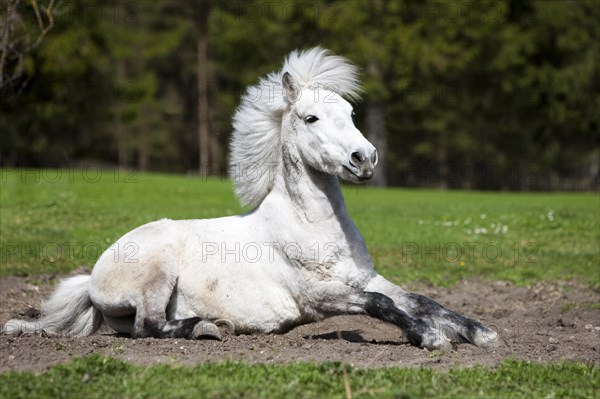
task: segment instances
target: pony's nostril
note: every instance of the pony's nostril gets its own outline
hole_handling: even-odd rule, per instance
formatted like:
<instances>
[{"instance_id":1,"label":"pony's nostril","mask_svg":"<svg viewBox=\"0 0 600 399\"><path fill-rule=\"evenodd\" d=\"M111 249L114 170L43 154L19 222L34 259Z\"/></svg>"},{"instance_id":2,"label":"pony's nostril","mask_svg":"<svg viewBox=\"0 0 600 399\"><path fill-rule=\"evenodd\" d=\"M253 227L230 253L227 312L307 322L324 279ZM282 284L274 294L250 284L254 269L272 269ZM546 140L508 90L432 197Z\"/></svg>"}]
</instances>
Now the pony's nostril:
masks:
<instances>
[{"instance_id":1,"label":"pony's nostril","mask_svg":"<svg viewBox=\"0 0 600 399\"><path fill-rule=\"evenodd\" d=\"M351 153L351 164L356 167L358 167L362 162L364 158L363 157L358 151Z\"/></svg>"},{"instance_id":2,"label":"pony's nostril","mask_svg":"<svg viewBox=\"0 0 600 399\"><path fill-rule=\"evenodd\" d=\"M374 150L374 151L371 156L371 159L372 163L374 166L377 165L378 161L378 155L377 150Z\"/></svg>"}]
</instances>

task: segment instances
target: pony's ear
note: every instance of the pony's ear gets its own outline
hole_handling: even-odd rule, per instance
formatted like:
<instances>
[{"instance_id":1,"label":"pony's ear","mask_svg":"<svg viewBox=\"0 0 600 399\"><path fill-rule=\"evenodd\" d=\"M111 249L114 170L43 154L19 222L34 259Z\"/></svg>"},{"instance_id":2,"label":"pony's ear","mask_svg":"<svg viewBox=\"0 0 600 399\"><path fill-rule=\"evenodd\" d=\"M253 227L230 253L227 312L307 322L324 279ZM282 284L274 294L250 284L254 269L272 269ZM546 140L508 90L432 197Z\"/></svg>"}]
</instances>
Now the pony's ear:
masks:
<instances>
[{"instance_id":1,"label":"pony's ear","mask_svg":"<svg viewBox=\"0 0 600 399\"><path fill-rule=\"evenodd\" d=\"M284 90L284 99L288 104L292 104L296 102L299 98L300 92L300 88L293 80L291 76L288 72L284 72L282 79L282 82Z\"/></svg>"}]
</instances>

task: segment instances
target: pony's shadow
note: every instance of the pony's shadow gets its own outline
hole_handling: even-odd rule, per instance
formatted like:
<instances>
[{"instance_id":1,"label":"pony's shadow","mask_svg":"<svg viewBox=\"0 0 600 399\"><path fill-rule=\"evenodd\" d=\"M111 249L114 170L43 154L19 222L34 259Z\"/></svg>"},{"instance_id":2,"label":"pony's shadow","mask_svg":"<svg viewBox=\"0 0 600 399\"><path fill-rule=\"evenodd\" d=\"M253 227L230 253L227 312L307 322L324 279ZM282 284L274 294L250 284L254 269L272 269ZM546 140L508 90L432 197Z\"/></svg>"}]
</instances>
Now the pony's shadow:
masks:
<instances>
[{"instance_id":1,"label":"pony's shadow","mask_svg":"<svg viewBox=\"0 0 600 399\"><path fill-rule=\"evenodd\" d=\"M405 343L398 341L390 341L388 340L384 341L372 339L373 340L368 340L363 337L361 330L351 330L349 331L335 331L327 333L307 335L304 335L303 338L308 339L314 339L335 340L342 339L349 342L358 343L367 343L379 345L402 345Z\"/></svg>"},{"instance_id":2,"label":"pony's shadow","mask_svg":"<svg viewBox=\"0 0 600 399\"><path fill-rule=\"evenodd\" d=\"M131 338L131 335L129 334L117 332L113 332L115 333L108 333L105 335L111 336L117 338Z\"/></svg>"}]
</instances>

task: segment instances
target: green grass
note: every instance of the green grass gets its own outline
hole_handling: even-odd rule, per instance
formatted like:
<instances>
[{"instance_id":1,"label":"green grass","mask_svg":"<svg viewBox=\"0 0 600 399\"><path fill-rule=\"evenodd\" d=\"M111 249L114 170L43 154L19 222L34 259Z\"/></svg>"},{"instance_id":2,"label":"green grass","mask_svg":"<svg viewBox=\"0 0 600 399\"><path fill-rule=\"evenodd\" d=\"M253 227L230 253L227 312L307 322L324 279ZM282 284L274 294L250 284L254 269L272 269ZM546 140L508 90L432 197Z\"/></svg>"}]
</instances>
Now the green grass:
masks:
<instances>
[{"instance_id":1,"label":"green grass","mask_svg":"<svg viewBox=\"0 0 600 399\"><path fill-rule=\"evenodd\" d=\"M597 193L508 193L486 192L449 192L393 189L347 189L345 195L349 210L364 236L378 271L399 283L416 280L429 282L438 285L453 285L462 278L477 277L507 280L519 284L528 284L542 280L566 280L577 278L600 288L600 198Z\"/></svg>"},{"instance_id":2,"label":"green grass","mask_svg":"<svg viewBox=\"0 0 600 399\"><path fill-rule=\"evenodd\" d=\"M417 190L344 187L348 210L364 236L378 271L397 283L420 281L441 285L451 285L464 278L477 277L508 280L520 284L528 284L534 281L577 278L600 287L600 203L598 194L579 194L450 192ZM124 233L142 224L161 218L209 218L235 214L242 212L232 192L232 184L227 181L180 176L90 170L14 170L2 169L1 173L0 224L2 275L26 275L53 272L67 272L82 265L92 266L99 254Z\"/></svg>"},{"instance_id":3,"label":"green grass","mask_svg":"<svg viewBox=\"0 0 600 399\"><path fill-rule=\"evenodd\" d=\"M301 397L306 398L345 398L345 392L342 365L335 363L312 364L304 363L281 365L251 365L230 362L200 365L195 367L153 366L134 366L118 360L95 355L51 368L48 372L35 376L31 373L8 372L0 375L0 398L64 398L163 397L228 398L232 397L267 398ZM549 365L506 360L495 369L480 367L454 369L442 372L426 368L348 369L348 379L353 398L401 398L424 397L457 398L592 398L600 389L600 369L581 364L569 363Z\"/></svg>"},{"instance_id":4,"label":"green grass","mask_svg":"<svg viewBox=\"0 0 600 399\"><path fill-rule=\"evenodd\" d=\"M239 213L240 209L234 196L230 182L216 180L204 181L200 178L93 170L34 170L30 171L5 169L1 171L0 216L0 235L2 242L2 268L0 273L4 275L20 275L70 271L82 265L92 266L99 255L121 236L135 227L160 218L184 219L189 218L211 218Z\"/></svg>"}]
</instances>

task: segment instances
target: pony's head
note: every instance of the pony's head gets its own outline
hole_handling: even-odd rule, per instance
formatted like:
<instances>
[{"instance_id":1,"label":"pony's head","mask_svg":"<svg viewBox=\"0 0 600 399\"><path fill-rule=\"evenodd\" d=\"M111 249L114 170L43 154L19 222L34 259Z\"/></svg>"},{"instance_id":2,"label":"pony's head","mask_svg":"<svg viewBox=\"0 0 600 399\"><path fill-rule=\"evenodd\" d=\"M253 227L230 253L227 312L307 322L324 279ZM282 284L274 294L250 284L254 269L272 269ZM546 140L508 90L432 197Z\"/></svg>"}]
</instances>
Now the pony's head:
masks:
<instances>
[{"instance_id":1,"label":"pony's head","mask_svg":"<svg viewBox=\"0 0 600 399\"><path fill-rule=\"evenodd\" d=\"M374 148L355 127L352 120L352 108L348 100L357 99L360 88L356 67L343 58L332 54L327 50L318 47L304 51L294 51L288 55L281 70L266 76L256 85L248 88L233 118L233 131L230 148L230 174L235 186L235 191L243 205L254 208L260 204L273 187L277 171L281 170L285 148L292 146L302 162L310 168L353 182L362 182L371 178L377 161L377 154Z\"/></svg>"},{"instance_id":2,"label":"pony's head","mask_svg":"<svg viewBox=\"0 0 600 399\"><path fill-rule=\"evenodd\" d=\"M294 145L303 162L310 167L318 171L333 175L350 182L363 182L372 178L378 159L376 149L362 134L355 126L352 119L354 113L351 104L336 92L335 83L320 82L313 87L304 87L296 83L289 72L285 72L282 77L282 83L284 90L284 97L287 107L283 115L284 135L283 140Z\"/></svg>"}]
</instances>

